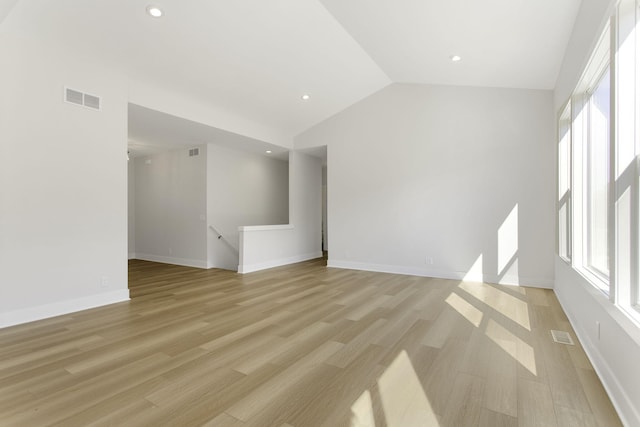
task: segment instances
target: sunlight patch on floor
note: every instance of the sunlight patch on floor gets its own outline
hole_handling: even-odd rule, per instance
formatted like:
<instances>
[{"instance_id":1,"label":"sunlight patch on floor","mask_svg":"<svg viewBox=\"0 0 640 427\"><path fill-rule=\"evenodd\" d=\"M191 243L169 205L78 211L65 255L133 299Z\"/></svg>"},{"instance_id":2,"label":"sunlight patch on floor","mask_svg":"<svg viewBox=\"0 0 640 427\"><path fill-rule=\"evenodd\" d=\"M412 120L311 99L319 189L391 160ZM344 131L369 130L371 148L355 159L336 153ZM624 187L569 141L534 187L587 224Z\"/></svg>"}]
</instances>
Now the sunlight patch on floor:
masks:
<instances>
[{"instance_id":1,"label":"sunlight patch on floor","mask_svg":"<svg viewBox=\"0 0 640 427\"><path fill-rule=\"evenodd\" d=\"M377 380L377 388L372 391L378 393L384 415L384 425L391 427L416 427L431 426L436 427L440 426L436 415L433 410L411 361L407 353L403 349ZM350 427L376 427L371 390L365 390L351 407Z\"/></svg>"},{"instance_id":2,"label":"sunlight patch on floor","mask_svg":"<svg viewBox=\"0 0 640 427\"><path fill-rule=\"evenodd\" d=\"M373 413L373 406L370 392L367 389L354 403L351 407L351 414L350 427L375 427L375 419Z\"/></svg>"},{"instance_id":3,"label":"sunlight patch on floor","mask_svg":"<svg viewBox=\"0 0 640 427\"><path fill-rule=\"evenodd\" d=\"M472 324L476 327L479 327L481 323L483 317L483 313L478 309L456 294L452 292L445 301L460 314L468 320Z\"/></svg>"},{"instance_id":4,"label":"sunlight patch on floor","mask_svg":"<svg viewBox=\"0 0 640 427\"><path fill-rule=\"evenodd\" d=\"M491 339L496 344L532 374L537 376L535 353L534 348L490 318L485 329L485 335Z\"/></svg>"},{"instance_id":5,"label":"sunlight patch on floor","mask_svg":"<svg viewBox=\"0 0 640 427\"><path fill-rule=\"evenodd\" d=\"M531 331L530 319L529 319L527 303L509 294L491 286L478 286L477 284L461 282L458 287L492 308L529 331Z\"/></svg>"},{"instance_id":6,"label":"sunlight patch on floor","mask_svg":"<svg viewBox=\"0 0 640 427\"><path fill-rule=\"evenodd\" d=\"M409 427L414 426L439 426L437 418L423 389L416 372L406 351L402 351L388 367L378 380L378 387L387 425L390 427L395 426Z\"/></svg>"}]
</instances>

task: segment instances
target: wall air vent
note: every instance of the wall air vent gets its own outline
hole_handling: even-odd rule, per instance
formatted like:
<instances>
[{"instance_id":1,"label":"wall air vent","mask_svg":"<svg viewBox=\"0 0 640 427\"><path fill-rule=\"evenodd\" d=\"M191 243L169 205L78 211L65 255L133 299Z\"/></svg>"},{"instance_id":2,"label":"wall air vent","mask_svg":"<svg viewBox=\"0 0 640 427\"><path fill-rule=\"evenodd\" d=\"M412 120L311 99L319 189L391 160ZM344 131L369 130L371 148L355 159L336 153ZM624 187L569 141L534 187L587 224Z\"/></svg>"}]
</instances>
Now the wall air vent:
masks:
<instances>
[{"instance_id":1,"label":"wall air vent","mask_svg":"<svg viewBox=\"0 0 640 427\"><path fill-rule=\"evenodd\" d=\"M83 105L83 93L76 91L72 89L66 88L65 94L65 98L66 102L67 102L79 105Z\"/></svg>"},{"instance_id":2,"label":"wall air vent","mask_svg":"<svg viewBox=\"0 0 640 427\"><path fill-rule=\"evenodd\" d=\"M191 157L200 155L199 154L199 148L192 148L194 149L189 149L189 156Z\"/></svg>"},{"instance_id":3,"label":"wall air vent","mask_svg":"<svg viewBox=\"0 0 640 427\"><path fill-rule=\"evenodd\" d=\"M97 110L101 110L101 99L100 97L88 94L69 88L65 88L65 100L66 102L86 107L92 109Z\"/></svg>"}]
</instances>

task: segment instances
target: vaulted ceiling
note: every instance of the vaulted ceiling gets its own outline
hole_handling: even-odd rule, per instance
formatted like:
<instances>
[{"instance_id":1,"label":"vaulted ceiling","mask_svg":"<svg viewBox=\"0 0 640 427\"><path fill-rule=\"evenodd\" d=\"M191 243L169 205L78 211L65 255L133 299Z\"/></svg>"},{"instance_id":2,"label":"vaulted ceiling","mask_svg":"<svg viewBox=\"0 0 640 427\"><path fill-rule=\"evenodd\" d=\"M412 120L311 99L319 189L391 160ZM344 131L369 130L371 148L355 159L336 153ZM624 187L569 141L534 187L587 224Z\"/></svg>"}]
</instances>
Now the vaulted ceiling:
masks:
<instances>
[{"instance_id":1,"label":"vaulted ceiling","mask_svg":"<svg viewBox=\"0 0 640 427\"><path fill-rule=\"evenodd\" d=\"M393 82L547 89L553 88L581 0L189 0L19 0L5 21L64 44L86 55L97 55L123 69L132 80L173 90L204 103L209 103L246 119L271 126L292 137ZM164 10L162 18L152 18L145 11L150 3ZM454 63L449 59L457 54L463 59ZM300 99L306 93L310 100Z\"/></svg>"}]
</instances>

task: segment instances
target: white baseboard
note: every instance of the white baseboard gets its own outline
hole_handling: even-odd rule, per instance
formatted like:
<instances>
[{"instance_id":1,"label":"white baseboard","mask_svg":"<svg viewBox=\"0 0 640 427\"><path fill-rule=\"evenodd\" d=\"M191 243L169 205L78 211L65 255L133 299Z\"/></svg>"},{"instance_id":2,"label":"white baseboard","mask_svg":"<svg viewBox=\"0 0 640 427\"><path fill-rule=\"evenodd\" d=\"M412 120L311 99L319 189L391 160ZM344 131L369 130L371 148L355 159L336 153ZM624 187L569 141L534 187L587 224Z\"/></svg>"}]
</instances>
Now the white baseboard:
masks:
<instances>
[{"instance_id":1,"label":"white baseboard","mask_svg":"<svg viewBox=\"0 0 640 427\"><path fill-rule=\"evenodd\" d=\"M128 289L124 289L71 300L63 301L32 307L17 310L0 314L0 328L2 328L48 318L67 314L88 309L130 300Z\"/></svg>"},{"instance_id":2,"label":"white baseboard","mask_svg":"<svg viewBox=\"0 0 640 427\"><path fill-rule=\"evenodd\" d=\"M133 259L136 259L136 253L130 253L128 254L128 258L129 260Z\"/></svg>"},{"instance_id":3,"label":"white baseboard","mask_svg":"<svg viewBox=\"0 0 640 427\"><path fill-rule=\"evenodd\" d=\"M349 269L415 276L457 280L463 280L519 286L535 287L539 288L552 289L554 284L552 280L548 279L524 277L506 275L501 278L497 276L487 275L468 277L468 273L464 272L446 271L417 267L365 263L349 261L328 259L327 267Z\"/></svg>"},{"instance_id":4,"label":"white baseboard","mask_svg":"<svg viewBox=\"0 0 640 427\"><path fill-rule=\"evenodd\" d=\"M319 258L323 256L322 251L319 251L308 254L297 255L292 257L270 260L265 262L252 264L238 265L238 273L244 274L267 269L282 266L296 263Z\"/></svg>"},{"instance_id":5,"label":"white baseboard","mask_svg":"<svg viewBox=\"0 0 640 427\"><path fill-rule=\"evenodd\" d=\"M208 264L207 260L199 260L178 258L147 254L140 253L136 253L136 259L140 260L171 264L190 267L208 269Z\"/></svg>"}]
</instances>

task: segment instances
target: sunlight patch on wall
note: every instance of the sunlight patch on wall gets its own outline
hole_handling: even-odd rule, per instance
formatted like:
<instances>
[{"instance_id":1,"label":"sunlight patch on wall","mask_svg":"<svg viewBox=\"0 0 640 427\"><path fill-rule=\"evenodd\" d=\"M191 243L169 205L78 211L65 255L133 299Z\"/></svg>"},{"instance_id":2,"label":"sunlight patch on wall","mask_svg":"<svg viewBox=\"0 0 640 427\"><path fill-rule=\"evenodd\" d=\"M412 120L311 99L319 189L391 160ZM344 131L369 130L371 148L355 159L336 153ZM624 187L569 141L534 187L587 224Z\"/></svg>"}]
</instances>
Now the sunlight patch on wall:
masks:
<instances>
[{"instance_id":1,"label":"sunlight patch on wall","mask_svg":"<svg viewBox=\"0 0 640 427\"><path fill-rule=\"evenodd\" d=\"M498 230L498 275L504 275L506 269L509 265L512 259L515 257L518 250L518 206L517 203Z\"/></svg>"},{"instance_id":2,"label":"sunlight patch on wall","mask_svg":"<svg viewBox=\"0 0 640 427\"><path fill-rule=\"evenodd\" d=\"M483 313L478 309L462 298L455 293L451 293L446 300L447 303L476 327L479 327L481 323L483 317Z\"/></svg>"},{"instance_id":3,"label":"sunlight patch on wall","mask_svg":"<svg viewBox=\"0 0 640 427\"><path fill-rule=\"evenodd\" d=\"M465 281L471 281L482 282L484 281L483 270L483 254L480 254L472 266L465 275L463 279Z\"/></svg>"}]
</instances>

